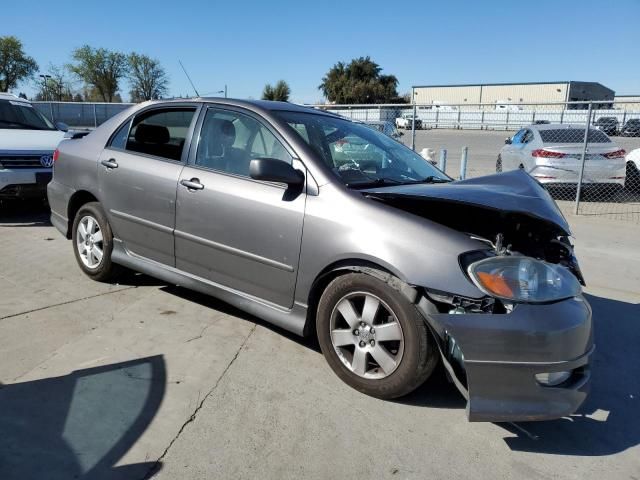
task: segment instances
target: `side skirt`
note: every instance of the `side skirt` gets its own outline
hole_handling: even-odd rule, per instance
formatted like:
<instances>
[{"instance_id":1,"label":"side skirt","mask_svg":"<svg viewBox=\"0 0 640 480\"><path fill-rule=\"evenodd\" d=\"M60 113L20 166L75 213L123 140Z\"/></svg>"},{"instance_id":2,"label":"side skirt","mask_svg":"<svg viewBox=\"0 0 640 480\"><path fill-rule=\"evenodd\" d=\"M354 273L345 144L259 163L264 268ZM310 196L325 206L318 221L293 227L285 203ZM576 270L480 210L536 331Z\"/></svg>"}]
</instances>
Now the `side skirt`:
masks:
<instances>
[{"instance_id":1,"label":"side skirt","mask_svg":"<svg viewBox=\"0 0 640 480\"><path fill-rule=\"evenodd\" d=\"M290 310L266 301L188 273L136 255L127 251L121 241L115 238L112 254L113 262L164 281L170 284L176 285L215 297L237 308L293 333L302 336L307 315L307 306L296 302Z\"/></svg>"}]
</instances>

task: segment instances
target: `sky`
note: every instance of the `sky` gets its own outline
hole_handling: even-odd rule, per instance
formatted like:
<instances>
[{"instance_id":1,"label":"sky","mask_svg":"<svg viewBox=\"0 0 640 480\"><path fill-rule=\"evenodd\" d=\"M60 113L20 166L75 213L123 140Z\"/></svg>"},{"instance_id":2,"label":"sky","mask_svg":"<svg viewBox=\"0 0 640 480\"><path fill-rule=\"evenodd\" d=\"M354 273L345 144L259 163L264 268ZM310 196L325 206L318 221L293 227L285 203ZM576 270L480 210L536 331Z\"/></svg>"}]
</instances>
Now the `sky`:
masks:
<instances>
[{"instance_id":1,"label":"sky","mask_svg":"<svg viewBox=\"0 0 640 480\"><path fill-rule=\"evenodd\" d=\"M5 3L0 10L0 35L15 35L23 42L25 51L36 59L43 73L50 64L63 65L71 61L71 52L84 44L125 52L135 51L159 59L170 77L169 96L190 96L194 93L177 60L181 60L201 95L215 93L227 85L230 98L259 98L265 84L285 79L291 87L291 102L314 103L323 100L318 87L327 71L337 62L368 55L383 68L383 73L397 75L400 94L410 92L412 85L582 80L599 82L621 94L640 94L640 64L638 60L640 0L590 1L540 0L530 1L450 0L435 2L427 0L380 1L376 0L309 1L299 0L241 1L97 1L32 0ZM32 81L15 89L33 95L36 90ZM128 85L122 80L120 91L128 99Z\"/></svg>"}]
</instances>

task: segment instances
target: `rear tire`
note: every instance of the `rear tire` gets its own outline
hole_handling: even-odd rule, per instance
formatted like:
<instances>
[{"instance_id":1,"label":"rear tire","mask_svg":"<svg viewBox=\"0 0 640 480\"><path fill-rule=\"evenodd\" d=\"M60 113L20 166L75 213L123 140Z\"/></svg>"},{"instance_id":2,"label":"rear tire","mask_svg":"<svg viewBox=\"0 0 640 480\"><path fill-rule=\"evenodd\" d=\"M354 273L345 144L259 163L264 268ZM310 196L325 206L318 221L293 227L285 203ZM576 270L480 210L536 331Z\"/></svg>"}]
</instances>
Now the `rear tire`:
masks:
<instances>
[{"instance_id":1,"label":"rear tire","mask_svg":"<svg viewBox=\"0 0 640 480\"><path fill-rule=\"evenodd\" d=\"M76 214L72 229L72 242L76 259L82 271L93 280L104 282L112 281L122 271L121 267L112 262L111 257L113 246L113 234L103 209L99 202L91 202L82 206Z\"/></svg>"},{"instance_id":2,"label":"rear tire","mask_svg":"<svg viewBox=\"0 0 640 480\"><path fill-rule=\"evenodd\" d=\"M412 303L387 283L375 277L361 273L350 273L337 278L328 285L320 300L317 315L317 330L320 347L329 365L342 380L354 389L371 396L383 399L392 399L408 394L422 384L430 376L438 361L437 348L424 320Z\"/></svg>"}]
</instances>

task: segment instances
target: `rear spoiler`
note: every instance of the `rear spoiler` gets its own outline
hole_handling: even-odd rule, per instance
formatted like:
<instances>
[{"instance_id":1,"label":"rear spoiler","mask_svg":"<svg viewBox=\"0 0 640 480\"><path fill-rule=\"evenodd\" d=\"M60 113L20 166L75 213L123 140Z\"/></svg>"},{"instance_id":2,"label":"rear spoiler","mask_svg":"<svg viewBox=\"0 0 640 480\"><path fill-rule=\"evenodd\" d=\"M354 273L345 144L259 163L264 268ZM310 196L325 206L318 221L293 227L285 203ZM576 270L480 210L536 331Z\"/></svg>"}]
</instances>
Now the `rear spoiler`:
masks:
<instances>
[{"instance_id":1,"label":"rear spoiler","mask_svg":"<svg viewBox=\"0 0 640 480\"><path fill-rule=\"evenodd\" d=\"M73 139L79 139L84 137L90 133L92 132L89 130L83 130L81 131L76 131L72 132L68 138Z\"/></svg>"}]
</instances>

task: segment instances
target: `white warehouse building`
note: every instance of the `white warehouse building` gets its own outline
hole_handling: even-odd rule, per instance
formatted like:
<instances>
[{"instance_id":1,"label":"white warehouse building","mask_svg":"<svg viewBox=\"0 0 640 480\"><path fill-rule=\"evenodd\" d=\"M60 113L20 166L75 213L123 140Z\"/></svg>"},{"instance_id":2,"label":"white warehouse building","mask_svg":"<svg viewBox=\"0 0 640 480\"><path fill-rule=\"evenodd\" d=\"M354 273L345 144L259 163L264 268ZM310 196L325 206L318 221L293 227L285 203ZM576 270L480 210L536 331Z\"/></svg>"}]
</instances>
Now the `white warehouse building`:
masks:
<instances>
[{"instance_id":1,"label":"white warehouse building","mask_svg":"<svg viewBox=\"0 0 640 480\"><path fill-rule=\"evenodd\" d=\"M421 85L412 87L413 98L417 104L438 105L458 105L461 109L465 105L483 104L496 105L516 105L521 104L523 109L530 110L550 107L539 107L525 106L525 104L553 103L557 102L604 101L595 108L610 108L615 96L614 91L597 82L569 81L558 81L556 82L505 83L470 84L458 85ZM568 108L586 108L581 105L575 105Z\"/></svg>"}]
</instances>

